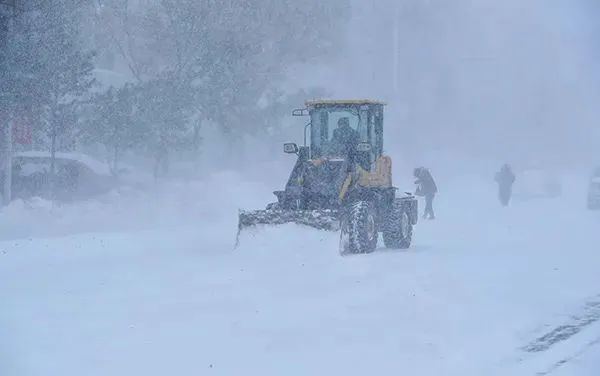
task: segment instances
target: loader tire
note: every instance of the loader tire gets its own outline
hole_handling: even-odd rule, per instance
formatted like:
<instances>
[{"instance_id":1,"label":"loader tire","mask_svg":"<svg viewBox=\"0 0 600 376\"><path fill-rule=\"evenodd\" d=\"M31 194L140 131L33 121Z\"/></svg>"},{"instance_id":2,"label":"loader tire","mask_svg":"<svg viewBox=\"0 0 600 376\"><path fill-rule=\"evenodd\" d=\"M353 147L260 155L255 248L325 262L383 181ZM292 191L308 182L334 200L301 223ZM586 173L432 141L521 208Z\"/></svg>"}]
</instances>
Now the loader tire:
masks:
<instances>
[{"instance_id":1,"label":"loader tire","mask_svg":"<svg viewBox=\"0 0 600 376\"><path fill-rule=\"evenodd\" d=\"M410 247L412 239L413 226L411 222L408 214L401 202L397 200L392 203L392 207L388 213L383 226L383 237L385 248L400 249L406 249Z\"/></svg>"},{"instance_id":2,"label":"loader tire","mask_svg":"<svg viewBox=\"0 0 600 376\"><path fill-rule=\"evenodd\" d=\"M376 249L378 237L378 231L375 218L376 214L375 209L372 203L365 201L359 201L349 205L342 218L340 240L340 254L353 254L368 253L372 252Z\"/></svg>"}]
</instances>

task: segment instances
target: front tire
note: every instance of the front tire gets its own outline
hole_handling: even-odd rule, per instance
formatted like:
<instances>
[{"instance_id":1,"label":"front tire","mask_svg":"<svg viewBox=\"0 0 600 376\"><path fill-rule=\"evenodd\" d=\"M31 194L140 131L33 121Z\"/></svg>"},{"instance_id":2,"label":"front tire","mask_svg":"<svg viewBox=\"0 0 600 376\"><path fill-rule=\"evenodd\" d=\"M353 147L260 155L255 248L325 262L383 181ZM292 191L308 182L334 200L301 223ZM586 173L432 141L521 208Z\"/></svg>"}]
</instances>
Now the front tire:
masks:
<instances>
[{"instance_id":1,"label":"front tire","mask_svg":"<svg viewBox=\"0 0 600 376\"><path fill-rule=\"evenodd\" d=\"M372 252L376 249L378 237L378 231L376 223L376 214L375 209L372 203L365 201L359 201L349 205L342 218L340 240L340 254L353 254L368 253Z\"/></svg>"},{"instance_id":2,"label":"front tire","mask_svg":"<svg viewBox=\"0 0 600 376\"><path fill-rule=\"evenodd\" d=\"M413 225L407 212L401 202L395 200L385 221L383 232L383 238L386 248L399 249L406 249L410 247L412 240Z\"/></svg>"}]
</instances>

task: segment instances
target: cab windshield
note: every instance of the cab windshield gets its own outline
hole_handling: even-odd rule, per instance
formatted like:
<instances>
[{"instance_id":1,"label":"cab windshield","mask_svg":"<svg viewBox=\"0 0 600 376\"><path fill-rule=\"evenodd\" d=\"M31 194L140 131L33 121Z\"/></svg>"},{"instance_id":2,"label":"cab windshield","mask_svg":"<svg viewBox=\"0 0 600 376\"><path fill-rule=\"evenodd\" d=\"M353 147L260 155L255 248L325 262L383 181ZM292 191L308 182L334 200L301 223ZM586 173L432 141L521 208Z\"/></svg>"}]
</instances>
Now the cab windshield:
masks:
<instances>
[{"instance_id":1,"label":"cab windshield","mask_svg":"<svg viewBox=\"0 0 600 376\"><path fill-rule=\"evenodd\" d=\"M368 113L367 109L361 109L356 106L333 106L335 107L317 108L311 111L311 150L312 158L328 157L333 158L345 158L350 151L354 149L359 142L369 142L368 131Z\"/></svg>"}]
</instances>

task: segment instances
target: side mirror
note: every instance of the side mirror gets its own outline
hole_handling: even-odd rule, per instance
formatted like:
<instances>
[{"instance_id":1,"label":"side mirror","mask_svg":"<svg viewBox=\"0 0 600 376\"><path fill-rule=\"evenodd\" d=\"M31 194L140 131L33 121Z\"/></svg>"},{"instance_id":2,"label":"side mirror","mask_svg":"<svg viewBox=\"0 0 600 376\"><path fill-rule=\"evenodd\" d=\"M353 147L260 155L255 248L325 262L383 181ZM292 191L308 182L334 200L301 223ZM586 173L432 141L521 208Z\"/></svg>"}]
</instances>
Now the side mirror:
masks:
<instances>
[{"instance_id":1,"label":"side mirror","mask_svg":"<svg viewBox=\"0 0 600 376\"><path fill-rule=\"evenodd\" d=\"M297 154L299 150L297 144L295 143L284 143L284 152L290 154Z\"/></svg>"},{"instance_id":2,"label":"side mirror","mask_svg":"<svg viewBox=\"0 0 600 376\"><path fill-rule=\"evenodd\" d=\"M308 110L305 108L301 109L294 109L292 112L292 116L308 116L309 114Z\"/></svg>"},{"instance_id":3,"label":"side mirror","mask_svg":"<svg viewBox=\"0 0 600 376\"><path fill-rule=\"evenodd\" d=\"M371 144L362 142L357 144L356 149L357 152L367 152L371 151Z\"/></svg>"}]
</instances>

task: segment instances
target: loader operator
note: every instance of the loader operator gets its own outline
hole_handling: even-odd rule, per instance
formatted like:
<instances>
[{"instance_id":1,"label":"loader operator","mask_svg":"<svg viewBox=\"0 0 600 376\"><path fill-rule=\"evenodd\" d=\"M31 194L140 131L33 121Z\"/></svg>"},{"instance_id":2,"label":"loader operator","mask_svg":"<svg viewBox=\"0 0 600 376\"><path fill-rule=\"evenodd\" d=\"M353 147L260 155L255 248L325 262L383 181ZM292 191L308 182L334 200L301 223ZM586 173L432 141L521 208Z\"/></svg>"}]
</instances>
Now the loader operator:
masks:
<instances>
[{"instance_id":1,"label":"loader operator","mask_svg":"<svg viewBox=\"0 0 600 376\"><path fill-rule=\"evenodd\" d=\"M330 145L330 153L334 155L341 156L350 159L354 155L354 150L359 142L359 136L358 132L350 127L349 117L341 117L337 123L337 129L334 129Z\"/></svg>"}]
</instances>

